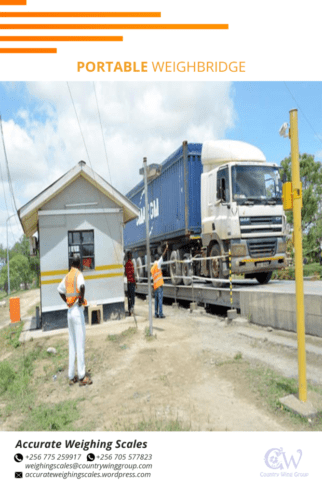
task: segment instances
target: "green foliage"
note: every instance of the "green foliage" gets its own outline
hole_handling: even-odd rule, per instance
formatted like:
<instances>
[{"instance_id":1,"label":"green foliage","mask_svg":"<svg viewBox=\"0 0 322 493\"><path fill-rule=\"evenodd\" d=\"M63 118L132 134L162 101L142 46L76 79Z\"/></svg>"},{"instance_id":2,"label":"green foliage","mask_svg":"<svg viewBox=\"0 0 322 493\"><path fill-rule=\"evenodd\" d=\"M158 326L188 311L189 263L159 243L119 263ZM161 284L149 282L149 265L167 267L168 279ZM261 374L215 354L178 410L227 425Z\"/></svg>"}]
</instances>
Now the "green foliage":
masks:
<instances>
[{"instance_id":1,"label":"green foliage","mask_svg":"<svg viewBox=\"0 0 322 493\"><path fill-rule=\"evenodd\" d=\"M159 419L154 416L152 416L147 419L144 416L141 421L135 423L131 422L118 421L113 425L112 430L115 431L191 431L191 425L182 423L178 418L173 419L169 418L165 420Z\"/></svg>"},{"instance_id":2,"label":"green foliage","mask_svg":"<svg viewBox=\"0 0 322 493\"><path fill-rule=\"evenodd\" d=\"M17 325L13 330L10 326L5 329L4 330L5 337L9 344L14 348L16 348L20 346L20 340L19 342L20 335L23 329L23 323Z\"/></svg>"},{"instance_id":3,"label":"green foliage","mask_svg":"<svg viewBox=\"0 0 322 493\"><path fill-rule=\"evenodd\" d=\"M25 431L66 431L73 430L72 423L79 418L79 413L77 409L77 402L72 400L68 401L62 402L52 406L45 405L41 405L34 408L29 412L27 417L18 429Z\"/></svg>"},{"instance_id":4,"label":"green foliage","mask_svg":"<svg viewBox=\"0 0 322 493\"><path fill-rule=\"evenodd\" d=\"M17 290L21 283L27 284L35 281L37 288L39 285L40 264L38 252L36 256L30 256L30 251L29 240L27 236L23 235L19 242L17 242L9 251L10 290ZM7 292L8 284L8 269L6 263L2 268L0 274L0 287L3 287ZM4 259L6 262L7 252L0 244L0 259Z\"/></svg>"},{"instance_id":5,"label":"green foliage","mask_svg":"<svg viewBox=\"0 0 322 493\"><path fill-rule=\"evenodd\" d=\"M21 254L17 254L9 261L10 279L10 288L13 290L17 290L22 282L26 285L32 281L32 275L29 263L27 258ZM3 285L7 282L8 278L7 265L1 270L0 281Z\"/></svg>"},{"instance_id":6,"label":"green foliage","mask_svg":"<svg viewBox=\"0 0 322 493\"><path fill-rule=\"evenodd\" d=\"M321 201L322 187L322 169L321 162L315 160L313 155L304 153L299 156L300 160L300 176L302 184L303 207L302 210L302 229L305 234L303 236L303 250L310 253L311 257L315 256L319 244L319 240L322 239L322 217L319 217L319 205ZM291 181L291 158L289 157L284 159L281 163L283 170L281 175L286 174L287 181ZM293 212L287 212L287 221L293 226Z\"/></svg>"},{"instance_id":7,"label":"green foliage","mask_svg":"<svg viewBox=\"0 0 322 493\"><path fill-rule=\"evenodd\" d=\"M118 334L109 334L107 338L108 341L113 342L120 344L126 340L127 339L132 337L136 334L137 330L137 328L135 327L129 327L128 329Z\"/></svg>"},{"instance_id":8,"label":"green foliage","mask_svg":"<svg viewBox=\"0 0 322 493\"><path fill-rule=\"evenodd\" d=\"M0 395L6 392L10 387L13 383L16 376L16 374L14 370L8 362L4 361L0 363Z\"/></svg>"}]
</instances>

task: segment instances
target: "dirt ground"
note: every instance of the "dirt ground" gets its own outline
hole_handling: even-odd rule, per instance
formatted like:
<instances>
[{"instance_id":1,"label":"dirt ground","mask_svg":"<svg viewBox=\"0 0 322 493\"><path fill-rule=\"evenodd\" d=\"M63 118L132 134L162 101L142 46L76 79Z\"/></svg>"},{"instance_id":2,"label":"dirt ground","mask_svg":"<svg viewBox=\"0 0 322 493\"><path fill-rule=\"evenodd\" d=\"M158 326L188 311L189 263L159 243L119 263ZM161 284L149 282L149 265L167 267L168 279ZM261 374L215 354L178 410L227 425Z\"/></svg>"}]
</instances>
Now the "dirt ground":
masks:
<instances>
[{"instance_id":1,"label":"dirt ground","mask_svg":"<svg viewBox=\"0 0 322 493\"><path fill-rule=\"evenodd\" d=\"M25 319L28 315L29 310L33 307L38 303L39 305L40 297L40 289L31 289L33 290L26 291L18 295L20 299L20 306L21 320ZM10 323L10 319L9 302L7 301L5 306L0 306L0 329L9 324Z\"/></svg>"},{"instance_id":2,"label":"dirt ground","mask_svg":"<svg viewBox=\"0 0 322 493\"><path fill-rule=\"evenodd\" d=\"M153 337L146 337L148 326L148 303L137 298L135 308L135 317L127 317L123 320L87 327L86 342L86 365L91 371L93 385L85 387L68 387L67 372L68 363L67 358L68 338L67 329L50 333L35 331L23 334L24 339L34 338L24 343L26 348L39 343L45 349L56 346L66 348L66 357L59 371L54 375L49 374L43 361L36 365L33 379L40 387L36 404L54 404L71 399L79 399L80 419L74 424L77 429L98 431L136 429L140 422L162 422L179 421L183 429L201 431L283 431L299 429L289 417L270 410L264 400L252 386L246 370L249 366L259 363L274 366L274 358L283 363L286 372L296 372L296 357L290 348L285 348L282 359L273 342L267 336L275 331L254 326L241 319L228 324L225 318L207 314L201 307L195 311L180 307L164 306L165 319L153 319ZM0 426L1 430L14 430L18 425L19 419L9 416ZM255 330L264 336L260 339L248 336ZM286 334L286 341L294 336Z\"/></svg>"}]
</instances>

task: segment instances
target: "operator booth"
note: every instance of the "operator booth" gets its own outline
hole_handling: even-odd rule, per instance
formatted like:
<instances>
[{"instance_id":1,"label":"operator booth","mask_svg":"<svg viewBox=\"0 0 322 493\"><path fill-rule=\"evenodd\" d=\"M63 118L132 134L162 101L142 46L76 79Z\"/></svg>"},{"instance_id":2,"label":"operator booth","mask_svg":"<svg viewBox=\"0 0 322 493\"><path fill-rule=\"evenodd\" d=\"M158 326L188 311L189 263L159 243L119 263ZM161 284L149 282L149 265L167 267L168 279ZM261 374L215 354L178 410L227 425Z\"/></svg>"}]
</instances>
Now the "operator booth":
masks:
<instances>
[{"instance_id":1,"label":"operator booth","mask_svg":"<svg viewBox=\"0 0 322 493\"><path fill-rule=\"evenodd\" d=\"M60 282L69 270L74 252L80 255L83 274L85 279L85 296L89 305L85 309L85 320L88 321L88 313L92 306L99 306L103 320L123 318L125 313L124 304L123 230L124 224L136 218L140 212L137 207L82 161L21 208L18 213L25 234L33 239L31 243L39 250L40 262L40 313L41 327L44 331L65 327L67 323L66 307L60 299L57 289ZM38 233L38 239L34 238L35 233Z\"/></svg>"}]
</instances>

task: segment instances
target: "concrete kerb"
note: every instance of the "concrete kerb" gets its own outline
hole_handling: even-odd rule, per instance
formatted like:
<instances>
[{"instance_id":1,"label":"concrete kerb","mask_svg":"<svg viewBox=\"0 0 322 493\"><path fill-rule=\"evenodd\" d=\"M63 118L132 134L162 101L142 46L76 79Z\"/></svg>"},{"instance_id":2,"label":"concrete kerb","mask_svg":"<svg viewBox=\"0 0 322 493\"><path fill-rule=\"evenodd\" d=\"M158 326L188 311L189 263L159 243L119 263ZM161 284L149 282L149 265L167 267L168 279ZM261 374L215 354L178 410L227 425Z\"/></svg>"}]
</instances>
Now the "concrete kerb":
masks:
<instances>
[{"instance_id":1,"label":"concrete kerb","mask_svg":"<svg viewBox=\"0 0 322 493\"><path fill-rule=\"evenodd\" d=\"M124 326L133 326L140 323L146 322L145 318L141 316L136 316L136 322L133 317L125 317L124 319L109 321L100 324L96 324L91 326L86 323L86 335L99 335L103 333L110 334L114 334L125 330ZM19 338L20 342L25 342L36 339L53 337L59 335L68 335L68 328L62 328L49 331L37 330L30 330L31 319L24 319L24 328Z\"/></svg>"},{"instance_id":2,"label":"concrete kerb","mask_svg":"<svg viewBox=\"0 0 322 493\"><path fill-rule=\"evenodd\" d=\"M322 396L313 391L308 390L307 395L307 401L303 402L299 400L298 394L292 394L279 399L279 401L283 407L296 414L308 419L313 418L320 412L322 412Z\"/></svg>"}]
</instances>

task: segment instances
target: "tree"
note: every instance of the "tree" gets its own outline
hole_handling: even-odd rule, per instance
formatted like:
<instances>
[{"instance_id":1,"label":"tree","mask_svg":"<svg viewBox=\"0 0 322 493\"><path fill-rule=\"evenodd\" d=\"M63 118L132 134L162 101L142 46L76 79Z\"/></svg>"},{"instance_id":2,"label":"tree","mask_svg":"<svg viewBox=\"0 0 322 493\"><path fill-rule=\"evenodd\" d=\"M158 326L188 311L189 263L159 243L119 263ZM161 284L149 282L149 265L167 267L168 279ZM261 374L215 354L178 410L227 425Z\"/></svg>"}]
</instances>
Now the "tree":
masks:
<instances>
[{"instance_id":1,"label":"tree","mask_svg":"<svg viewBox=\"0 0 322 493\"><path fill-rule=\"evenodd\" d=\"M322 167L321 162L315 160L313 155L304 153L299 155L300 167L300 176L302 184L302 199L303 201L302 214L303 246L304 254L312 252L317 249L320 243L319 239L322 238L322 212L321 208L322 178ZM281 174L286 174L287 181L291 181L291 157L286 157L281 163L283 170ZM293 211L286 213L288 222L293 226Z\"/></svg>"},{"instance_id":2,"label":"tree","mask_svg":"<svg viewBox=\"0 0 322 493\"><path fill-rule=\"evenodd\" d=\"M9 250L9 259L10 281L10 288L14 290L19 288L21 283L27 284L36 281L36 285L39 286L39 278L40 268L39 253L35 256L30 256L30 251L29 240L27 236L23 235L19 241ZM7 292L8 286L7 281L7 263L1 268L0 281L0 286L4 288ZM0 256L2 251L7 252L0 246ZM21 261L21 257L27 261ZM18 257L14 263L13 260Z\"/></svg>"},{"instance_id":3,"label":"tree","mask_svg":"<svg viewBox=\"0 0 322 493\"><path fill-rule=\"evenodd\" d=\"M16 254L13 258L9 260L10 290L18 290L21 283L25 283L24 284L26 288L26 284L32 282L32 273L30 269L29 263L27 258L20 254ZM8 281L8 276L7 267L6 265L1 269L0 280L1 285L5 286Z\"/></svg>"}]
</instances>

